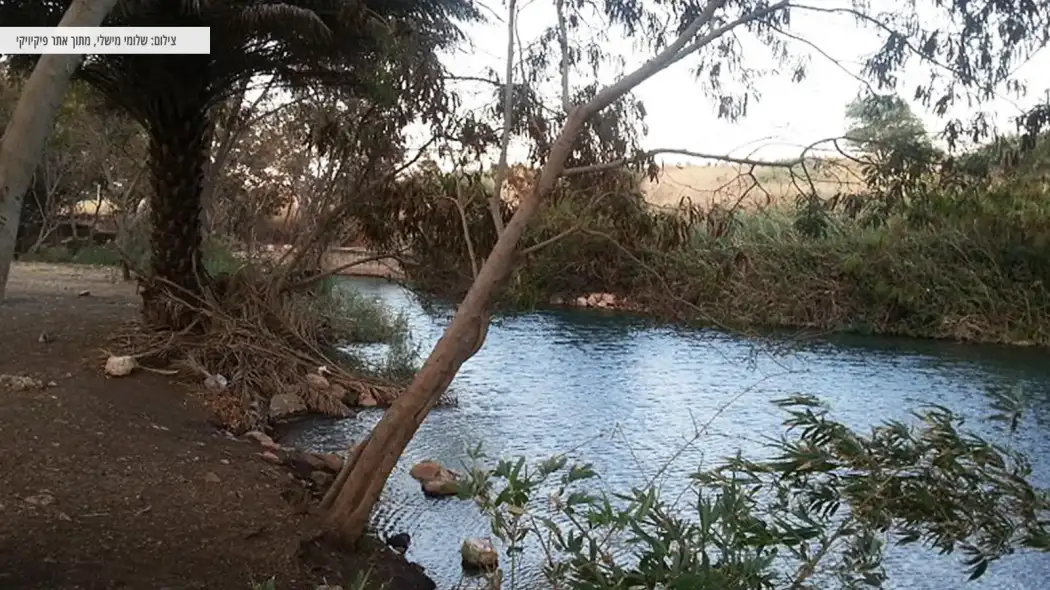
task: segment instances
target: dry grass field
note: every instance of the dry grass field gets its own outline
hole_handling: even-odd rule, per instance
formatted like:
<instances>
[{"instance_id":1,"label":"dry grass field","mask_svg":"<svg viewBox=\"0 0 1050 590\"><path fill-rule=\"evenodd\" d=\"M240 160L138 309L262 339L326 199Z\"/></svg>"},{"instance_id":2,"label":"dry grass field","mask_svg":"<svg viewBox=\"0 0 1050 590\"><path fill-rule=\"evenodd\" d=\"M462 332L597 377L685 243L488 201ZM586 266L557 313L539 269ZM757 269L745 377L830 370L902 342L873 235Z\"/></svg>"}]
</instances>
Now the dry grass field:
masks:
<instances>
[{"instance_id":1,"label":"dry grass field","mask_svg":"<svg viewBox=\"0 0 1050 590\"><path fill-rule=\"evenodd\" d=\"M739 201L739 206L749 208L763 208L793 201L799 193L799 188L809 189L801 168L797 167L794 173L799 176L793 181L791 172L785 169L768 167L754 169L752 177L747 175L749 167L720 164L707 166L669 164L664 166L656 182L646 180L641 184L649 202L657 207L675 206L684 198L688 198L693 204L708 207L717 204L730 207ZM859 172L855 166L840 162L823 161L809 167L810 178L821 197L828 198L840 192L855 192L863 189L865 185Z\"/></svg>"},{"instance_id":2,"label":"dry grass field","mask_svg":"<svg viewBox=\"0 0 1050 590\"><path fill-rule=\"evenodd\" d=\"M687 197L692 204L708 208L714 205L752 209L761 209L792 202L801 191L809 189L801 167L796 166L793 171L775 167L756 168L748 175L749 167L729 164L697 165L665 164L660 172L656 181L643 180L641 185L649 203L658 207L674 207ZM822 160L809 163L808 170L812 183L821 197L828 198L838 193L860 191L865 185L856 164L841 160ZM518 194L530 187L536 172L520 166L513 166L503 193L504 199L514 203ZM87 199L73 205L73 212L81 217L106 220L117 208L107 200ZM288 231L295 218L297 206L293 203L261 223L263 228Z\"/></svg>"}]
</instances>

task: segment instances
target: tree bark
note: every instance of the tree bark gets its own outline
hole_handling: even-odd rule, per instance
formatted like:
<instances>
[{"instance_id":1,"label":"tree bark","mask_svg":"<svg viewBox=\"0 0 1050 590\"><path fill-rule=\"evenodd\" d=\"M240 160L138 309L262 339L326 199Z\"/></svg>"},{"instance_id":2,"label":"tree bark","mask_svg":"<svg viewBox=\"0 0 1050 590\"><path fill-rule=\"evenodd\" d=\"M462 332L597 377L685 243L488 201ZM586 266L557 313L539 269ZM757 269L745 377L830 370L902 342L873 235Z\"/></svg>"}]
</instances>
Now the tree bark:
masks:
<instances>
[{"instance_id":1,"label":"tree bark","mask_svg":"<svg viewBox=\"0 0 1050 590\"><path fill-rule=\"evenodd\" d=\"M0 303L3 300L17 237L20 215L25 194L30 184L72 75L84 58L84 54L72 55L48 54L40 57L22 92L0 143ZM78 26L94 27L100 25L118 0L74 0L59 23L60 27Z\"/></svg>"},{"instance_id":2,"label":"tree bark","mask_svg":"<svg viewBox=\"0 0 1050 590\"><path fill-rule=\"evenodd\" d=\"M200 56L150 56L170 62L170 69L180 82L169 95L158 101L150 115L150 166L152 189L150 204L151 236L151 280L142 291L144 316L150 325L182 329L187 323L186 309L179 311L168 303L166 293L191 302L202 293L207 281L202 264L202 204L201 199L213 128L209 110L210 99L207 74L208 62Z\"/></svg>"}]
</instances>

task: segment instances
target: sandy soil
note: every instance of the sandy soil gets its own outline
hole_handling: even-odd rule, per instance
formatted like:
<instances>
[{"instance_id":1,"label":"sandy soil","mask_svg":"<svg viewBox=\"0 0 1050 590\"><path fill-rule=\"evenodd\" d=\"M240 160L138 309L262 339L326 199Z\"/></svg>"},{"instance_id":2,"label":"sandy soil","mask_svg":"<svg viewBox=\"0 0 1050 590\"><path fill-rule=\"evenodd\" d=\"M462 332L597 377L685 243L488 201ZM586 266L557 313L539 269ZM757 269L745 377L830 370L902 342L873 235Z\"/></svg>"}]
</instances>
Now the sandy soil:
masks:
<instances>
[{"instance_id":1,"label":"sandy soil","mask_svg":"<svg viewBox=\"0 0 1050 590\"><path fill-rule=\"evenodd\" d=\"M136 321L135 287L118 281L109 270L58 265L15 264L8 288L8 300L0 306L0 374L32 377L40 386L0 385L0 588L5 590L90 589L243 589L274 576L279 590L312 590L323 582L349 585L358 573L371 567L371 579L389 590L434 588L420 571L379 544L352 555L336 553L315 540L320 527L316 517L282 499L295 497L296 482L284 468L262 461L257 445L228 437L210 423L210 417L181 386L147 372L112 380L99 374L106 338L126 322Z\"/></svg>"}]
</instances>

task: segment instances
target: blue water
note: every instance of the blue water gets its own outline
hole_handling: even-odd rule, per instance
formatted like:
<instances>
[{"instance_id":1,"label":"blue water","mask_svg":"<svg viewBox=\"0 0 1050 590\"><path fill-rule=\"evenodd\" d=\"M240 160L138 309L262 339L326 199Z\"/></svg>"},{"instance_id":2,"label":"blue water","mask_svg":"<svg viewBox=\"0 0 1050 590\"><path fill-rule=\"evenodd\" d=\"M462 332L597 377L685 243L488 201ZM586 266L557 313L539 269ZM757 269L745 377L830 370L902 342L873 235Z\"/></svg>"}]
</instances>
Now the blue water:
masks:
<instances>
[{"instance_id":1,"label":"blue water","mask_svg":"<svg viewBox=\"0 0 1050 590\"><path fill-rule=\"evenodd\" d=\"M1050 365L1044 352L1033 349L975 346L896 339L848 337L792 345L790 352L774 355L765 344L707 331L654 327L643 320L575 311L552 311L502 316L491 325L485 345L462 369L451 387L459 405L435 410L421 427L388 484L374 522L381 531L410 533L414 542L407 557L422 564L441 589L450 589L460 580L459 543L467 536L490 536L489 525L470 502L453 499L426 499L407 472L413 463L434 458L454 468L462 466L468 449L480 443L489 455L541 459L562 451L593 464L604 490L626 490L645 481L677 453L664 481L669 494L681 489L689 472L740 450L755 457L765 436L779 434L784 415L768 401L794 393L815 394L830 406L833 417L861 429L888 419L909 420L909 412L929 402L944 405L968 417L968 428L989 435L997 432L984 418L991 414L989 391L1021 386L1031 402L1027 418L1009 442L1032 458L1037 483L1050 484ZM1050 573L1050 554L1015 554L994 564L983 578L970 584L957 558L910 546L890 550L886 562L891 588L913 590L966 588L1011 590L1044 588ZM355 278L354 287L408 314L414 337L426 352L439 336L449 316L425 312L409 293L387 282ZM382 415L376 409L349 420L302 423L289 434L292 443L324 451L342 451L351 440L360 440ZM535 552L527 552L517 575L536 582L522 587L541 588ZM697 428L707 425L707 435L682 450Z\"/></svg>"}]
</instances>

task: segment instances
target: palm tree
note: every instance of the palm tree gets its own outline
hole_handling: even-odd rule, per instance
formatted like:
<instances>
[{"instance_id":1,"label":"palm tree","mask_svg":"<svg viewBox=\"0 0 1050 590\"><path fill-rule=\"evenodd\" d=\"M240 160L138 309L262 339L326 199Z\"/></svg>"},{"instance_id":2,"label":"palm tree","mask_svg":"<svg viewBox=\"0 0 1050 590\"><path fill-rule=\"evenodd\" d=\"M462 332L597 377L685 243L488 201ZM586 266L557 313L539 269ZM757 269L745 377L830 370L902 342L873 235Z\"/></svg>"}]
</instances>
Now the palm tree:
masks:
<instances>
[{"instance_id":1,"label":"palm tree","mask_svg":"<svg viewBox=\"0 0 1050 590\"><path fill-rule=\"evenodd\" d=\"M254 79L265 76L286 88L334 87L365 96L377 87L376 79L398 76L441 86L435 51L463 39L456 22L481 18L469 0L121 0L102 25L211 27L211 55L90 55L76 74L141 123L150 136L152 249L152 275L191 293L200 293L206 280L201 265L201 193L214 125L212 109ZM55 26L72 0L0 0L0 21L7 26ZM159 289L153 288L142 294L147 317L162 323L180 323L160 305Z\"/></svg>"}]
</instances>

